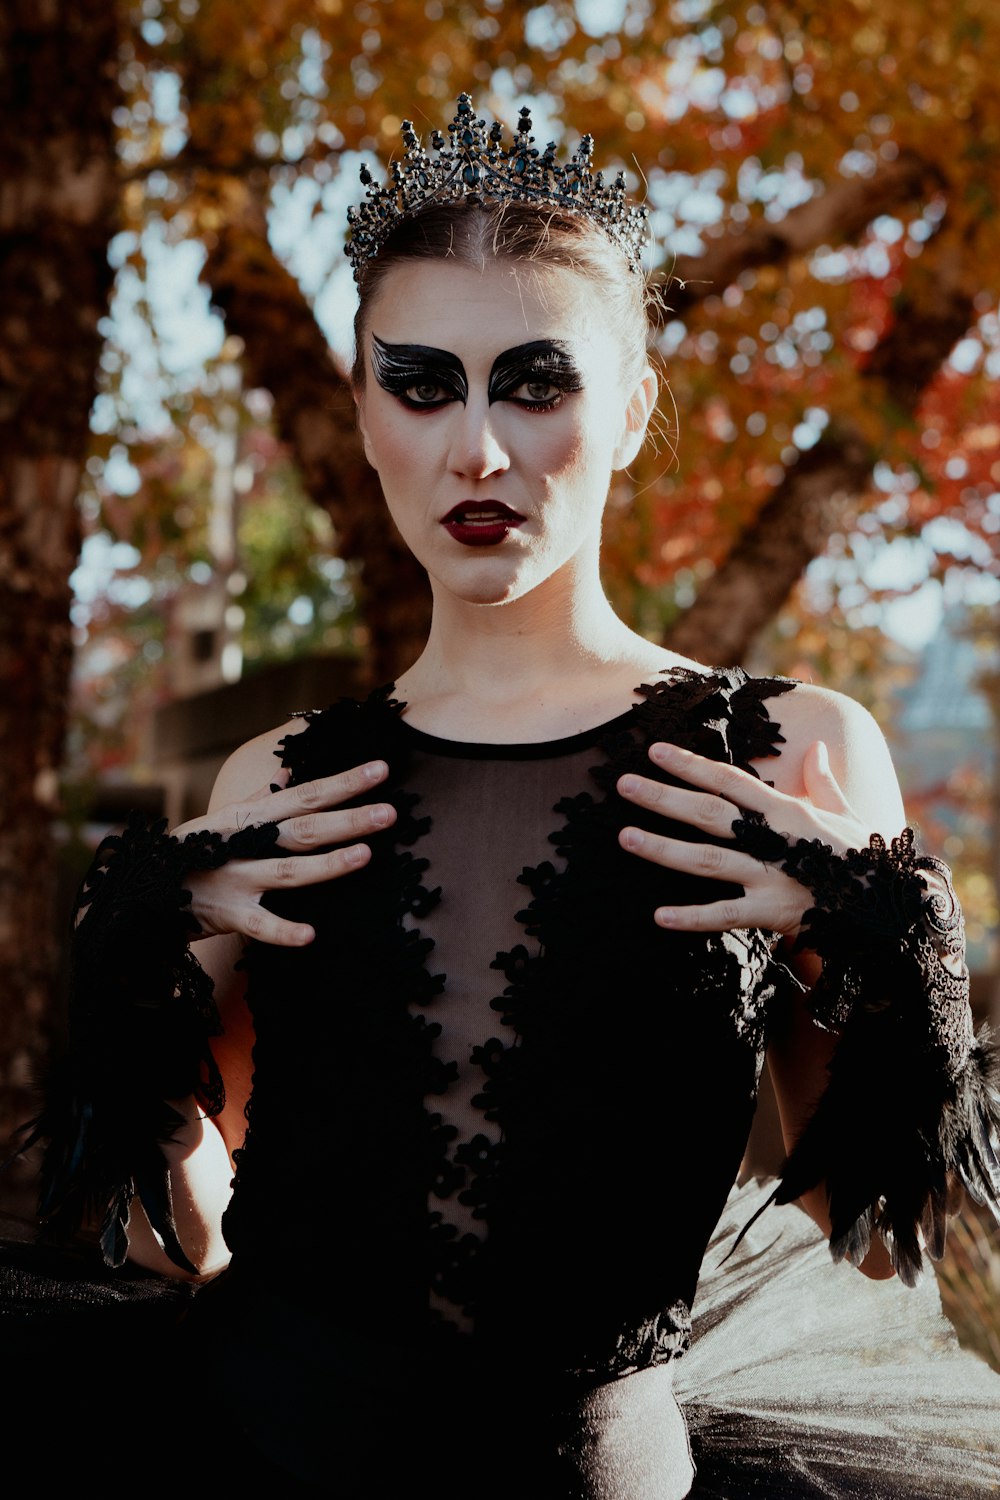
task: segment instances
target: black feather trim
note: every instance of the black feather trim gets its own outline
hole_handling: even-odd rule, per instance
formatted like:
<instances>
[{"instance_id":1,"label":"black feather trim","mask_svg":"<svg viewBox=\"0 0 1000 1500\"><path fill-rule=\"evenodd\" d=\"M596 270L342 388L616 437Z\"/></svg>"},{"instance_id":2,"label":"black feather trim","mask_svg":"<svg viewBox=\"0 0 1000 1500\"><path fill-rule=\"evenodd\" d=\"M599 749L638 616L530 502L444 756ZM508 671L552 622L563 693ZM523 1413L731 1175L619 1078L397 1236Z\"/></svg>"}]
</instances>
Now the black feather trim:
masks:
<instances>
[{"instance_id":1,"label":"black feather trim","mask_svg":"<svg viewBox=\"0 0 1000 1500\"><path fill-rule=\"evenodd\" d=\"M886 1243L895 1269L906 1285L914 1284L923 1267L923 1250L939 1259L945 1247L950 1178L957 1176L977 1201L990 1207L1000 1223L1000 1052L989 1026L973 1035L962 919L947 865L916 852L912 829L888 844L875 834L867 848L838 855L818 840L790 842L751 812L733 826L742 848L766 863L775 863L810 891L816 905L806 912L797 945L820 955L823 973L809 1003L816 1022L839 1035L826 1090L786 1163L774 1201L785 1204L823 1183L829 1200L832 1256L861 1265L877 1233Z\"/></svg>"},{"instance_id":2,"label":"black feather trim","mask_svg":"<svg viewBox=\"0 0 1000 1500\"><path fill-rule=\"evenodd\" d=\"M960 1073L952 1078L929 1066L928 1053L916 1057L904 1044L890 1018L879 1026L863 1013L846 1028L830 1067L830 1085L786 1163L774 1201L785 1204L824 1182L830 1205L832 1255L859 1265L869 1252L874 1230L886 1241L895 1270L907 1285L914 1284L923 1267L921 1232L931 1258L940 1258L945 1245L949 1174L956 1173L977 1202L989 1206L1000 1223L1000 1166L995 1145L1000 1137L1000 1053L989 1027L983 1026Z\"/></svg>"},{"instance_id":3,"label":"black feather trim","mask_svg":"<svg viewBox=\"0 0 1000 1500\"><path fill-rule=\"evenodd\" d=\"M197 931L184 881L192 872L216 869L233 858L260 858L272 853L279 831L274 823L245 828L227 839L217 832L199 832L179 841L167 833L164 820L150 824L139 814L132 814L124 831L103 840L78 896L73 933L69 1047L65 1057L50 1071L41 1112L31 1124L23 1149L44 1141L39 1210L51 1234L64 1237L85 1222L97 1223L105 1262L117 1267L127 1256L129 1218L133 1197L137 1194L169 1258L188 1273L195 1270L179 1243L173 1216L166 1160L160 1147L174 1139L183 1117L165 1101L196 1096L208 1116L217 1114L224 1105L224 1087L208 1041L220 1029L211 980L187 946Z\"/></svg>"}]
</instances>

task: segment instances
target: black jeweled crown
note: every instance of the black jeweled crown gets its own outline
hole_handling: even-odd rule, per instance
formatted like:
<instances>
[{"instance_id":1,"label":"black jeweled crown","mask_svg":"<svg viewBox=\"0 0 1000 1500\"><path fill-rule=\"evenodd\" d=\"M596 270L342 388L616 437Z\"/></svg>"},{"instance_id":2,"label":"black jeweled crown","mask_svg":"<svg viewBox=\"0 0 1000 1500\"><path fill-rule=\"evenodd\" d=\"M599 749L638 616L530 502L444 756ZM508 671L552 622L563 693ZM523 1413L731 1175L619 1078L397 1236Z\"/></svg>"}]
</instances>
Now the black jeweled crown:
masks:
<instances>
[{"instance_id":1,"label":"black jeweled crown","mask_svg":"<svg viewBox=\"0 0 1000 1500\"><path fill-rule=\"evenodd\" d=\"M430 137L433 156L425 149L409 120L402 122L403 158L392 163L385 185L377 185L366 165L360 171L367 197L359 207L348 209L349 237L346 247L356 281L360 283L366 263L376 256L398 222L416 215L431 203L463 199L472 202L527 202L584 215L601 228L624 255L632 271L640 271L642 252L647 239L647 208L628 201L623 171L608 185L601 172L592 173L593 138L586 134L566 165L555 162L556 145L550 142L542 153L534 144L530 110L522 108L514 140L505 145L503 125L475 117L469 94L459 95L457 114L448 128L450 142L437 130Z\"/></svg>"}]
</instances>

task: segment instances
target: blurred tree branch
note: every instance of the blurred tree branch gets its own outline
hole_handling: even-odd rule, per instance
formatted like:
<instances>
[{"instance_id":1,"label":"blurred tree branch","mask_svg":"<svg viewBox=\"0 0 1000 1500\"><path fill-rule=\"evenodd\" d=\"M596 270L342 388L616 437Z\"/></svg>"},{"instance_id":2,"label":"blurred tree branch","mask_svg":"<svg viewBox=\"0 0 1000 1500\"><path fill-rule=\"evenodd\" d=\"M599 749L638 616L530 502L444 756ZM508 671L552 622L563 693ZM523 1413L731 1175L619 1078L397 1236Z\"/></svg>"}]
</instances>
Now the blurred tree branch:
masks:
<instances>
[{"instance_id":1,"label":"blurred tree branch","mask_svg":"<svg viewBox=\"0 0 1000 1500\"><path fill-rule=\"evenodd\" d=\"M841 417L833 421L819 442L790 466L752 522L746 526L719 567L703 583L694 601L668 633L668 644L680 653L722 664L743 661L757 635L784 605L809 563L823 552L829 540L870 485L872 468L879 455L857 426ZM974 315L974 294L968 283L968 258L943 231L933 272L926 270L900 300L889 332L876 346L859 377L875 403L892 402L900 422L913 421L921 398L958 340L967 332Z\"/></svg>"},{"instance_id":2,"label":"blurred tree branch","mask_svg":"<svg viewBox=\"0 0 1000 1500\"><path fill-rule=\"evenodd\" d=\"M701 255L679 255L663 278L665 307L662 316L681 317L691 306L722 292L745 272L762 266L780 267L792 259L825 245L834 246L855 241L876 218L946 191L947 183L941 170L912 150L902 150L893 162L880 162L872 176L831 179L808 201L793 209L776 223L758 220L744 228L707 239Z\"/></svg>"}]
</instances>

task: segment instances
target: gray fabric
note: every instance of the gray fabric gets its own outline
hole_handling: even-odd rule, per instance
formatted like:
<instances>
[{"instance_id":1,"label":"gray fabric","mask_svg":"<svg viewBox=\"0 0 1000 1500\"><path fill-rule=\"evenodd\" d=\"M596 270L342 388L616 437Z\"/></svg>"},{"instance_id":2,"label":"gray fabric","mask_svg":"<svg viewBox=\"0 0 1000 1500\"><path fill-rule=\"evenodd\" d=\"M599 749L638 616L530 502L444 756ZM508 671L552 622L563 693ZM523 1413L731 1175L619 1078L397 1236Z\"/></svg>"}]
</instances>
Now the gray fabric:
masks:
<instances>
[{"instance_id":1,"label":"gray fabric","mask_svg":"<svg viewBox=\"0 0 1000 1500\"><path fill-rule=\"evenodd\" d=\"M794 1206L768 1208L729 1259L725 1259L740 1229L768 1196L774 1184L751 1184L733 1193L706 1254L696 1302L691 1350L674 1368L674 1390L689 1425L699 1477L691 1497L736 1500L742 1496L825 1496L964 1500L1000 1493L1000 1377L975 1355L963 1351L942 1312L936 1282L929 1274L911 1291L897 1280L873 1282L846 1264L834 1264L814 1222Z\"/></svg>"}]
</instances>

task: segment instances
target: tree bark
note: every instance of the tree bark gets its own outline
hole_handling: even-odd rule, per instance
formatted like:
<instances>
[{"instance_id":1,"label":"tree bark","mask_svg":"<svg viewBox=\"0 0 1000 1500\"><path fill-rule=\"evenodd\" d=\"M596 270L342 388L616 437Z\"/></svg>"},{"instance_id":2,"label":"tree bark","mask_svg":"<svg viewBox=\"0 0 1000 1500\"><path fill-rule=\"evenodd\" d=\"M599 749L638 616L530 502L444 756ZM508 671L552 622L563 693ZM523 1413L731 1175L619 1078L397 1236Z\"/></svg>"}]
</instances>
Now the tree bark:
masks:
<instances>
[{"instance_id":1,"label":"tree bark","mask_svg":"<svg viewBox=\"0 0 1000 1500\"><path fill-rule=\"evenodd\" d=\"M741 663L758 633L774 618L810 562L822 552L849 502L864 488L872 468L873 454L858 433L843 428L830 431L790 469L769 497L751 526L745 529L720 567L704 583L694 601L667 634L667 644L674 650L698 660L727 665Z\"/></svg>"},{"instance_id":2,"label":"tree bark","mask_svg":"<svg viewBox=\"0 0 1000 1500\"><path fill-rule=\"evenodd\" d=\"M210 244L203 275L230 331L244 341L247 381L272 393L278 432L296 459L305 488L315 502L329 512L336 528L339 556L359 565L363 610L369 641L368 674L374 683L390 682L420 653L430 622L430 595L425 574L409 552L388 515L376 476L364 458L350 386L335 366L324 337L296 281L279 263L268 243L262 213L250 201L242 218L223 226Z\"/></svg>"},{"instance_id":3,"label":"tree bark","mask_svg":"<svg viewBox=\"0 0 1000 1500\"><path fill-rule=\"evenodd\" d=\"M57 800L71 666L70 575L76 564L80 539L77 497L101 343L98 323L107 311L111 280L106 247L116 225L117 181L112 112L117 102L118 7L99 0L9 0L0 13L0 429L0 827L0 1130L4 1135L29 1109L29 1086L46 1052L56 954L53 912L57 869L50 822Z\"/></svg>"},{"instance_id":4,"label":"tree bark","mask_svg":"<svg viewBox=\"0 0 1000 1500\"><path fill-rule=\"evenodd\" d=\"M705 581L693 603L667 635L667 644L681 653L702 660L733 664L743 660L758 633L785 603L810 561L825 549L827 541L868 486L875 455L854 428L835 422L816 446L790 467L751 525L744 531L721 566ZM912 288L898 300L894 324L873 352L862 374L873 401L892 408L897 420L912 419L927 386L974 319L973 300L962 275L966 259L954 242L946 241L933 266L922 267Z\"/></svg>"}]
</instances>

